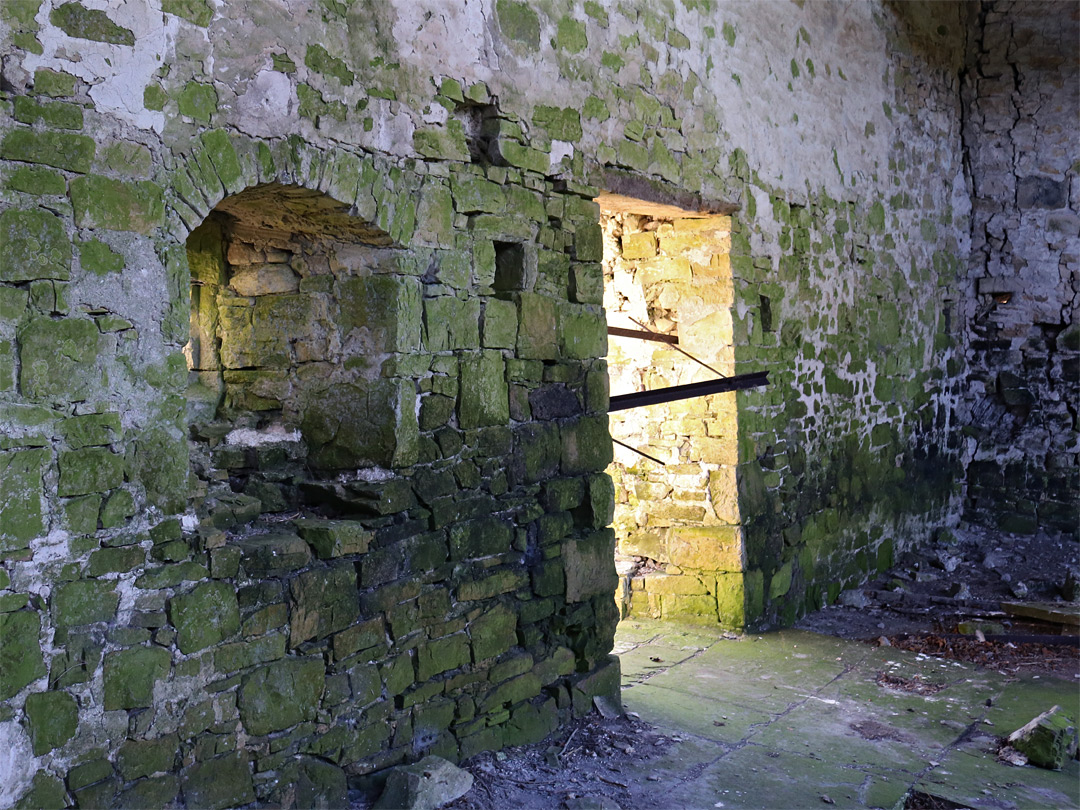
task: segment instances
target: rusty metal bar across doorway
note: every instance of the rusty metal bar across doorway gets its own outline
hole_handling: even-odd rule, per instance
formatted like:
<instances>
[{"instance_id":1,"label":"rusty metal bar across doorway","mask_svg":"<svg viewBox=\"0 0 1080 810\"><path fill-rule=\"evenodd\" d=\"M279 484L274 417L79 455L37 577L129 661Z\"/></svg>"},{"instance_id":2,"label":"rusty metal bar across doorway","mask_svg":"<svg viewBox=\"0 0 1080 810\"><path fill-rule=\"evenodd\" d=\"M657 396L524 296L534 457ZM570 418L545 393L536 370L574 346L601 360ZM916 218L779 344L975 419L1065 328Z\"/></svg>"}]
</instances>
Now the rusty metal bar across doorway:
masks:
<instances>
[{"instance_id":1,"label":"rusty metal bar across doorway","mask_svg":"<svg viewBox=\"0 0 1080 810\"><path fill-rule=\"evenodd\" d=\"M678 336L640 330L627 329L621 327L607 326L607 332L609 335L661 342L673 345L678 345L679 341Z\"/></svg>"},{"instance_id":2,"label":"rusty metal bar across doorway","mask_svg":"<svg viewBox=\"0 0 1080 810\"><path fill-rule=\"evenodd\" d=\"M609 412L663 403L715 394L764 386L768 384L768 372L756 372L719 379L668 387L647 391L614 396L610 397Z\"/></svg>"}]
</instances>

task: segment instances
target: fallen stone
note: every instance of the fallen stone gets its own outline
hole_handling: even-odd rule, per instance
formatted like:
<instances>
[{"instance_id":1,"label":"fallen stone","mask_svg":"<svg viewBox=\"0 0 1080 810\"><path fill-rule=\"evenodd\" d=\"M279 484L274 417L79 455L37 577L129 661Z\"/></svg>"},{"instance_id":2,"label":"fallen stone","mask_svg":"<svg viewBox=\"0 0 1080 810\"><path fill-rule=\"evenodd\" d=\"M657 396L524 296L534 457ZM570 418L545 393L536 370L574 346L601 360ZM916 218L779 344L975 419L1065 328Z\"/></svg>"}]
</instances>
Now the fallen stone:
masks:
<instances>
[{"instance_id":1,"label":"fallen stone","mask_svg":"<svg viewBox=\"0 0 1080 810\"><path fill-rule=\"evenodd\" d=\"M861 589L853 589L842 592L837 600L837 604L845 606L860 608L865 608L870 604L870 600L866 596Z\"/></svg>"},{"instance_id":2,"label":"fallen stone","mask_svg":"<svg viewBox=\"0 0 1080 810\"><path fill-rule=\"evenodd\" d=\"M395 768L390 771L384 790L374 806L374 810L434 810L462 796L471 789L474 776L439 757L429 756L414 764Z\"/></svg>"},{"instance_id":3,"label":"fallen stone","mask_svg":"<svg viewBox=\"0 0 1080 810\"><path fill-rule=\"evenodd\" d=\"M1027 757L1030 764L1054 770L1060 770L1067 759L1075 756L1078 746L1077 723L1056 705L1009 735L1006 741L1009 746Z\"/></svg>"}]
</instances>

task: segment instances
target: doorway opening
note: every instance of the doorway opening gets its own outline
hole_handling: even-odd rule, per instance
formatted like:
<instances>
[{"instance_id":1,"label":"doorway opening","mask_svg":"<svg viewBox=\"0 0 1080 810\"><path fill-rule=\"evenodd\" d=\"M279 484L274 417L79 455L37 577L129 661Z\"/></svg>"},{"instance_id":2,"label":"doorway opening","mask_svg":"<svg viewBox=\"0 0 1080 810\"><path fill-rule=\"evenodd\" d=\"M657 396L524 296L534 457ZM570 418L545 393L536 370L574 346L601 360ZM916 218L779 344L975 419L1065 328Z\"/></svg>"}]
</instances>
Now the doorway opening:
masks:
<instances>
[{"instance_id":1,"label":"doorway opening","mask_svg":"<svg viewBox=\"0 0 1080 810\"><path fill-rule=\"evenodd\" d=\"M741 629L745 615L743 584L744 559L736 481L738 458L736 394L729 392L615 411L610 415L610 431L615 443L614 461L608 470L615 485L616 566L621 580L616 597L623 617L642 617L699 622ZM606 193L598 198L604 235L604 301L609 331L608 369L612 396L710 380L735 374L732 336L731 217L699 213Z\"/></svg>"}]
</instances>

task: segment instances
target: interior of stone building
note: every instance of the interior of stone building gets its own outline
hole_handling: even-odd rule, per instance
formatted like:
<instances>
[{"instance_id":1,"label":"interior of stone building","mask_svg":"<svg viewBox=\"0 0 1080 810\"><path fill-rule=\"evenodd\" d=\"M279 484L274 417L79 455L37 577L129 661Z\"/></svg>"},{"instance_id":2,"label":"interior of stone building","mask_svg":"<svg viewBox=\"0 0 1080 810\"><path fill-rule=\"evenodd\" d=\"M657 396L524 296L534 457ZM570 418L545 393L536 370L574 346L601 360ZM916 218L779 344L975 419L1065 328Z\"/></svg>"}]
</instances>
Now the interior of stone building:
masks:
<instances>
[{"instance_id":1,"label":"interior of stone building","mask_svg":"<svg viewBox=\"0 0 1080 810\"><path fill-rule=\"evenodd\" d=\"M252 0L10 0L0 13L0 808L439 807L461 810L705 807L1048 808L1079 806L1080 644L1080 8L1047 0L630 1Z\"/></svg>"}]
</instances>

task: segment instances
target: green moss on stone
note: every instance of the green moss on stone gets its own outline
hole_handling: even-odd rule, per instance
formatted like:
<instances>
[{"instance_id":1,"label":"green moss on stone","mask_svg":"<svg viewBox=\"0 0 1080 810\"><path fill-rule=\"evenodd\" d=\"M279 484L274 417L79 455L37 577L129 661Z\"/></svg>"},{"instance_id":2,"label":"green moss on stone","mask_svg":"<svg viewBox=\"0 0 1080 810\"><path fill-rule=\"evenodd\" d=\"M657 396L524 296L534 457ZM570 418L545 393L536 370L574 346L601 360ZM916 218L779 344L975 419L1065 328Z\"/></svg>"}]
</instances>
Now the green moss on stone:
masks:
<instances>
[{"instance_id":1,"label":"green moss on stone","mask_svg":"<svg viewBox=\"0 0 1080 810\"><path fill-rule=\"evenodd\" d=\"M47 672L41 651L40 636L40 618L38 612L21 610L14 612L0 614L0 700L7 700L33 681L45 676Z\"/></svg>"},{"instance_id":2,"label":"green moss on stone","mask_svg":"<svg viewBox=\"0 0 1080 810\"><path fill-rule=\"evenodd\" d=\"M115 583L102 580L79 580L56 586L51 597L53 620L58 627L66 627L110 621L115 617L119 602L119 597L114 588Z\"/></svg>"},{"instance_id":3,"label":"green moss on stone","mask_svg":"<svg viewBox=\"0 0 1080 810\"><path fill-rule=\"evenodd\" d=\"M102 10L88 9L76 2L68 2L52 10L49 18L51 23L72 37L127 46L135 46L135 37L132 31L117 24Z\"/></svg>"},{"instance_id":4,"label":"green moss on stone","mask_svg":"<svg viewBox=\"0 0 1080 810\"><path fill-rule=\"evenodd\" d=\"M65 233L60 218L49 212L41 209L9 209L0 214L0 243L5 247L0 253L0 281L17 282L39 279L68 279L71 259L71 244Z\"/></svg>"},{"instance_id":5,"label":"green moss on stone","mask_svg":"<svg viewBox=\"0 0 1080 810\"><path fill-rule=\"evenodd\" d=\"M359 617L359 602L356 587L356 572L352 563L342 563L328 568L311 570L300 574L290 583L291 611L291 626L290 645L295 646L306 640L323 638L348 627Z\"/></svg>"},{"instance_id":6,"label":"green moss on stone","mask_svg":"<svg viewBox=\"0 0 1080 810\"><path fill-rule=\"evenodd\" d=\"M413 147L417 152L425 157L444 160L469 161L470 155L463 126L459 120L451 119L442 127L426 127L416 129L413 134Z\"/></svg>"},{"instance_id":7,"label":"green moss on stone","mask_svg":"<svg viewBox=\"0 0 1080 810\"><path fill-rule=\"evenodd\" d=\"M168 675L171 663L171 656L168 650L158 647L137 647L107 654L104 660L104 707L106 711L150 707L155 683Z\"/></svg>"},{"instance_id":8,"label":"green moss on stone","mask_svg":"<svg viewBox=\"0 0 1080 810\"><path fill-rule=\"evenodd\" d=\"M62 781L55 776L43 770L38 770L34 775L30 790L24 794L14 806L15 810L62 810L69 807L66 790Z\"/></svg>"},{"instance_id":9,"label":"green moss on stone","mask_svg":"<svg viewBox=\"0 0 1080 810\"><path fill-rule=\"evenodd\" d=\"M176 15L200 27L207 27L213 18L213 10L208 0L162 0L162 9L164 13Z\"/></svg>"},{"instance_id":10,"label":"green moss on stone","mask_svg":"<svg viewBox=\"0 0 1080 810\"><path fill-rule=\"evenodd\" d=\"M341 84L347 86L352 84L354 80L354 74L346 65L342 59L332 56L325 48L318 44L308 45L305 55L305 66L318 73L336 78Z\"/></svg>"},{"instance_id":11,"label":"green moss on stone","mask_svg":"<svg viewBox=\"0 0 1080 810\"><path fill-rule=\"evenodd\" d=\"M82 129L83 124L83 109L75 104L57 101L40 103L27 96L16 96L14 100L14 119L22 123L33 124L40 122L47 128L74 130Z\"/></svg>"},{"instance_id":12,"label":"green moss on stone","mask_svg":"<svg viewBox=\"0 0 1080 810\"><path fill-rule=\"evenodd\" d=\"M569 16L563 16L557 24L557 32L554 46L573 54L582 52L588 46L588 39L584 23Z\"/></svg>"},{"instance_id":13,"label":"green moss on stone","mask_svg":"<svg viewBox=\"0 0 1080 810\"><path fill-rule=\"evenodd\" d=\"M250 804L256 800L247 752L239 751L197 763L188 769L182 777L183 793L187 806L217 810Z\"/></svg>"},{"instance_id":14,"label":"green moss on stone","mask_svg":"<svg viewBox=\"0 0 1080 810\"><path fill-rule=\"evenodd\" d=\"M127 547L101 549L92 553L90 559L87 573L92 577L100 576L110 573L125 573L145 563L145 551L137 545Z\"/></svg>"},{"instance_id":15,"label":"green moss on stone","mask_svg":"<svg viewBox=\"0 0 1080 810\"><path fill-rule=\"evenodd\" d=\"M162 191L158 185L147 181L130 183L95 175L75 179L71 182L70 193L75 215L76 224L81 228L104 228L112 230L131 231L145 234L164 222L164 207Z\"/></svg>"},{"instance_id":16,"label":"green moss on stone","mask_svg":"<svg viewBox=\"0 0 1080 810\"><path fill-rule=\"evenodd\" d=\"M40 756L62 745L75 735L78 725L78 707L73 697L65 692L52 691L32 694L27 697L24 709L27 716L34 754Z\"/></svg>"},{"instance_id":17,"label":"green moss on stone","mask_svg":"<svg viewBox=\"0 0 1080 810\"><path fill-rule=\"evenodd\" d=\"M185 86L177 98L178 109L181 114L188 116L201 123L209 124L212 116L217 110L218 100L217 92L212 85L198 82L190 81Z\"/></svg>"},{"instance_id":18,"label":"green moss on stone","mask_svg":"<svg viewBox=\"0 0 1080 810\"><path fill-rule=\"evenodd\" d=\"M496 351L482 351L462 359L461 368L461 393L458 415L460 428L467 429L489 425L506 424L509 420L509 399L502 354Z\"/></svg>"},{"instance_id":19,"label":"green moss on stone","mask_svg":"<svg viewBox=\"0 0 1080 810\"><path fill-rule=\"evenodd\" d=\"M156 84L151 84L144 89L143 96L143 104L147 110L156 111L163 111L168 98L167 94L161 86Z\"/></svg>"},{"instance_id":20,"label":"green moss on stone","mask_svg":"<svg viewBox=\"0 0 1080 810\"><path fill-rule=\"evenodd\" d=\"M500 30L505 36L534 50L539 49L540 23L539 18L536 13L527 3L514 0L497 0L496 11Z\"/></svg>"},{"instance_id":21,"label":"green moss on stone","mask_svg":"<svg viewBox=\"0 0 1080 810\"><path fill-rule=\"evenodd\" d=\"M259 736L286 729L306 720L314 720L325 683L325 668L321 658L290 658L261 667L243 679L239 694L240 717L248 733Z\"/></svg>"},{"instance_id":22,"label":"green moss on stone","mask_svg":"<svg viewBox=\"0 0 1080 810\"><path fill-rule=\"evenodd\" d=\"M37 195L61 195L66 193L67 186L64 177L56 172L43 168L22 166L15 169L5 180L5 188Z\"/></svg>"},{"instance_id":23,"label":"green moss on stone","mask_svg":"<svg viewBox=\"0 0 1080 810\"><path fill-rule=\"evenodd\" d=\"M29 541L45 531L42 508L44 466L50 457L49 450L34 449L0 453L0 503L3 507L0 511L0 550L14 550L28 547Z\"/></svg>"},{"instance_id":24,"label":"green moss on stone","mask_svg":"<svg viewBox=\"0 0 1080 810\"><path fill-rule=\"evenodd\" d=\"M582 136L579 110L571 108L563 108L540 105L534 109L534 122L545 129L552 138L565 141L578 141Z\"/></svg>"},{"instance_id":25,"label":"green moss on stone","mask_svg":"<svg viewBox=\"0 0 1080 810\"><path fill-rule=\"evenodd\" d=\"M141 482L145 489L147 500L167 514L183 511L187 499L189 468L187 440L162 427L145 430L136 442L131 462L131 480Z\"/></svg>"},{"instance_id":26,"label":"green moss on stone","mask_svg":"<svg viewBox=\"0 0 1080 810\"><path fill-rule=\"evenodd\" d=\"M75 76L68 73L49 69L37 69L34 74L34 90L38 95L50 97L65 97L74 95L75 89Z\"/></svg>"},{"instance_id":27,"label":"green moss on stone","mask_svg":"<svg viewBox=\"0 0 1080 810\"><path fill-rule=\"evenodd\" d=\"M196 652L223 641L238 631L240 625L238 605L235 590L231 585L223 582L207 582L198 586L190 593L174 597L169 603L169 617L177 632L177 644L184 655Z\"/></svg>"},{"instance_id":28,"label":"green moss on stone","mask_svg":"<svg viewBox=\"0 0 1080 810\"><path fill-rule=\"evenodd\" d=\"M59 457L60 477L57 492L60 496L65 497L107 491L116 487L123 483L124 473L124 462L122 457L113 453L106 448L90 447L61 453Z\"/></svg>"}]
</instances>

